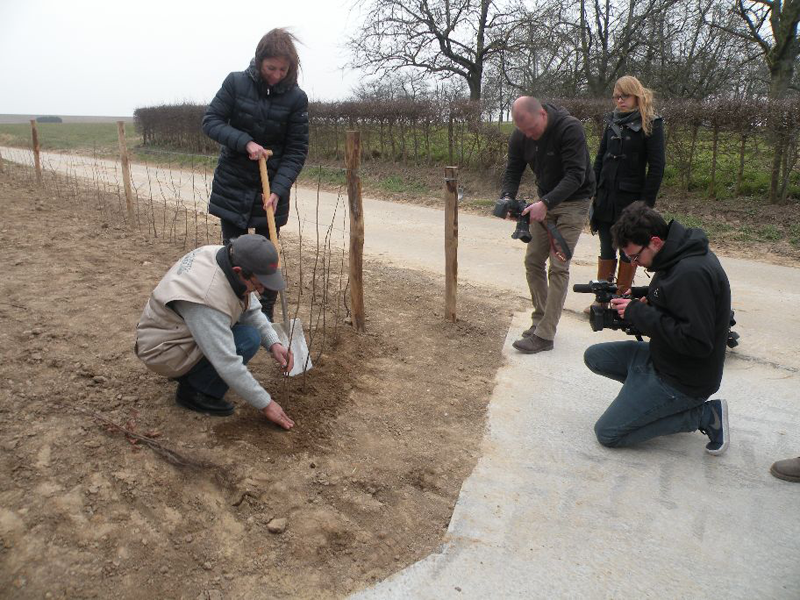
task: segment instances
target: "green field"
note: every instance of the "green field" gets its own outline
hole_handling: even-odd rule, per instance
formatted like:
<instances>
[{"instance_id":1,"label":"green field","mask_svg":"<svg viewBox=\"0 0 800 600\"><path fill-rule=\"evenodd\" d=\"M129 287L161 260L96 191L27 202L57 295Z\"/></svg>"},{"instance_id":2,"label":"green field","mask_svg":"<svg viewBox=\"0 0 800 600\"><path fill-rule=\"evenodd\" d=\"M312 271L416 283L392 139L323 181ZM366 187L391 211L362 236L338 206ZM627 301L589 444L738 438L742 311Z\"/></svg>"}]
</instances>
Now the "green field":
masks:
<instances>
[{"instance_id":1,"label":"green field","mask_svg":"<svg viewBox=\"0 0 800 600\"><path fill-rule=\"evenodd\" d=\"M75 152L90 154L95 153L99 156L119 155L119 151L117 127L116 123L37 123L37 129L41 150ZM0 124L0 145L20 147L31 147L32 140L30 123L19 123L17 124ZM137 135L133 123L126 123L125 128L126 141L129 149L141 144L141 136Z\"/></svg>"}]
</instances>

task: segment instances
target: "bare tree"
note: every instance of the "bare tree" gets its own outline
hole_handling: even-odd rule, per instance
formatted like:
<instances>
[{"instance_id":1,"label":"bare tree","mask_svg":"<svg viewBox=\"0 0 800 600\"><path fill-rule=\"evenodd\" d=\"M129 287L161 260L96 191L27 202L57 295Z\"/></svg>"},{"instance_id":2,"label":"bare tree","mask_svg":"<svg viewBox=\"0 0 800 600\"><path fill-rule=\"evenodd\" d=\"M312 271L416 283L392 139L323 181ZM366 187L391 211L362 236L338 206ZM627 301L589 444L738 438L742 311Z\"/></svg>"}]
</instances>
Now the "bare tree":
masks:
<instances>
[{"instance_id":1,"label":"bare tree","mask_svg":"<svg viewBox=\"0 0 800 600\"><path fill-rule=\"evenodd\" d=\"M356 34L347 42L354 55L352 66L365 69L373 74L407 68L419 69L440 79L462 78L468 86L471 100L481 100L483 73L487 61L507 47L507 40L517 20L512 4L501 5L501 0L371 0L366 1L367 10L362 24Z\"/></svg>"},{"instance_id":2,"label":"bare tree","mask_svg":"<svg viewBox=\"0 0 800 600\"><path fill-rule=\"evenodd\" d=\"M643 33L648 42L632 61L632 71L665 97L675 97L701 100L712 97L741 96L742 91L752 91L754 66L757 57L747 49L745 42L725 30L737 26L736 18L720 0L698 0L694 2L681 3L654 16L645 26Z\"/></svg>"},{"instance_id":3,"label":"bare tree","mask_svg":"<svg viewBox=\"0 0 800 600\"><path fill-rule=\"evenodd\" d=\"M769 72L769 97L773 100L781 100L787 96L795 74L800 47L798 40L798 24L800 20L800 0L734 0L732 10L741 20L744 29L726 28L728 32L739 36L759 49ZM771 203L785 201L788 177L797 162L797 140L791 128L787 128L785 108L781 103L776 103L770 113L769 127L772 132L772 141L774 150L769 198Z\"/></svg>"},{"instance_id":4,"label":"bare tree","mask_svg":"<svg viewBox=\"0 0 800 600\"><path fill-rule=\"evenodd\" d=\"M784 98L789 89L795 72L800 46L798 42L798 23L800 23L800 0L735 0L733 11L742 21L746 31L727 29L731 32L756 45L763 55L770 74L769 96L774 99Z\"/></svg>"},{"instance_id":5,"label":"bare tree","mask_svg":"<svg viewBox=\"0 0 800 600\"><path fill-rule=\"evenodd\" d=\"M571 23L580 41L583 74L590 94L594 96L602 96L610 93L613 83L629 69L629 62L637 51L649 41L644 34L648 21L670 10L680 0L642 0L638 1L606 0L577 0L577 16Z\"/></svg>"},{"instance_id":6,"label":"bare tree","mask_svg":"<svg viewBox=\"0 0 800 600\"><path fill-rule=\"evenodd\" d=\"M507 48L493 60L493 67L498 70L507 86L513 90L536 96L579 96L585 88L581 71L581 53L575 43L574 28L565 25L568 21L566 14L570 7L561 0L556 0L539 5L522 13L520 21L507 42Z\"/></svg>"}]
</instances>

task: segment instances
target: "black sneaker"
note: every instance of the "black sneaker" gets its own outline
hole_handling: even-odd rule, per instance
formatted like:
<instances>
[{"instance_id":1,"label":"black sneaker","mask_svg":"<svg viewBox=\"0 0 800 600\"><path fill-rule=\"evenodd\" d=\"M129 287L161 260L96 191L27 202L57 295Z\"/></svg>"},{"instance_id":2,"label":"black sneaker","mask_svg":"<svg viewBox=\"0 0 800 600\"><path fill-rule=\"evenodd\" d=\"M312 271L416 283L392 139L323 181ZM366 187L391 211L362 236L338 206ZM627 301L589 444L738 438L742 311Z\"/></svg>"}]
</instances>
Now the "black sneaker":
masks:
<instances>
[{"instance_id":1,"label":"black sneaker","mask_svg":"<svg viewBox=\"0 0 800 600\"><path fill-rule=\"evenodd\" d=\"M176 402L183 407L198 412L209 414L213 416L229 416L234 412L235 406L221 398L216 398L203 393L196 390L188 384L181 382L178 386L176 394Z\"/></svg>"},{"instance_id":2,"label":"black sneaker","mask_svg":"<svg viewBox=\"0 0 800 600\"><path fill-rule=\"evenodd\" d=\"M729 445L729 435L728 412L727 402L723 399L718 400L711 400L706 403L711 415L709 425L704 428L700 428L700 431L709 437L710 441L706 446L706 451L710 454L715 455L719 455L725 452Z\"/></svg>"}]
</instances>

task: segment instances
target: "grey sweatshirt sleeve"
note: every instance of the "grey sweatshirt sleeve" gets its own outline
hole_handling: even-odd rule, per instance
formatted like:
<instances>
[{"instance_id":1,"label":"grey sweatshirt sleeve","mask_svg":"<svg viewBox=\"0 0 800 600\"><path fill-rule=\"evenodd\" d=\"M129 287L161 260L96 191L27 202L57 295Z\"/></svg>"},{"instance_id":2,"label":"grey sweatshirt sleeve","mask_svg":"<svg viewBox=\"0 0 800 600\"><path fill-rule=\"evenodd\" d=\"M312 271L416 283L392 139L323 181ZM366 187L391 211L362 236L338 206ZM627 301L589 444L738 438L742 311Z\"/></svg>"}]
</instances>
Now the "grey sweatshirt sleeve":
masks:
<instances>
[{"instance_id":1,"label":"grey sweatshirt sleeve","mask_svg":"<svg viewBox=\"0 0 800 600\"><path fill-rule=\"evenodd\" d=\"M171 304L184 320L199 348L225 382L244 400L257 409L264 409L271 401L270 394L256 381L243 362L242 357L237 354L233 335L228 318L224 313L207 306L186 301L176 301ZM264 331L260 330L264 344Z\"/></svg>"}]
</instances>

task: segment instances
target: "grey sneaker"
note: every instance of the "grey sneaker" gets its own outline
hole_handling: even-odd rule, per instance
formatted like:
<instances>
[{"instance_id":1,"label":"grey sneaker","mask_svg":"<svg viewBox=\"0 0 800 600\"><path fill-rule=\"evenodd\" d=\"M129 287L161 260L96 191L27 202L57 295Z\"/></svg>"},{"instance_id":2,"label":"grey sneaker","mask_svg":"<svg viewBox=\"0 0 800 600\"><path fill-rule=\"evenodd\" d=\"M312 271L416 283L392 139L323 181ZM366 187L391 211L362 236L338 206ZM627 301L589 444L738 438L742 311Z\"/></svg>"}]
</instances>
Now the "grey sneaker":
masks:
<instances>
[{"instance_id":1,"label":"grey sneaker","mask_svg":"<svg viewBox=\"0 0 800 600\"><path fill-rule=\"evenodd\" d=\"M552 340L546 340L535 335L534 333L529 336L513 342L512 346L520 352L528 354L534 354L539 352L552 350L554 346Z\"/></svg>"},{"instance_id":2,"label":"grey sneaker","mask_svg":"<svg viewBox=\"0 0 800 600\"><path fill-rule=\"evenodd\" d=\"M792 459L788 459L775 462L770 469L770 473L777 478L787 481L800 483L800 457Z\"/></svg>"},{"instance_id":3,"label":"grey sneaker","mask_svg":"<svg viewBox=\"0 0 800 600\"><path fill-rule=\"evenodd\" d=\"M709 423L705 428L700 428L700 431L709 437L710 441L706 446L706 451L710 454L715 455L719 455L725 452L729 445L729 431L727 402L724 400L711 400L705 403L710 412Z\"/></svg>"}]
</instances>

